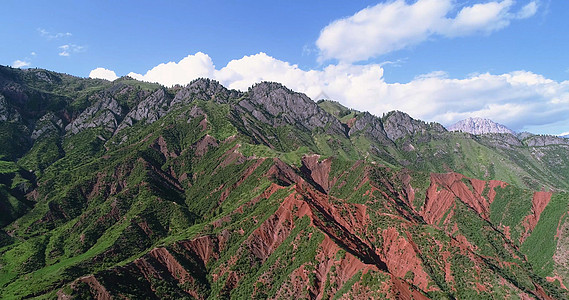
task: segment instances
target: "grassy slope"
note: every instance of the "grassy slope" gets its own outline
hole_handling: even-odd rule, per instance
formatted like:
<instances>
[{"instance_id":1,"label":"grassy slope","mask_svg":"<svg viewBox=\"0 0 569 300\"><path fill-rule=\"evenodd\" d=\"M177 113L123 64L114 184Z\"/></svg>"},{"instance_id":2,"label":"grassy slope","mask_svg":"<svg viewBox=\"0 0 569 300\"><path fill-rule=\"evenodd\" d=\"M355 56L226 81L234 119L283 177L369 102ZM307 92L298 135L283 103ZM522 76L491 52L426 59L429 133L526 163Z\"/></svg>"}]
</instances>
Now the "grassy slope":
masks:
<instances>
[{"instance_id":1,"label":"grassy slope","mask_svg":"<svg viewBox=\"0 0 569 300\"><path fill-rule=\"evenodd\" d=\"M346 184L332 190L333 195L348 202L366 204L367 200L360 195L371 186L367 185L354 192L363 170L350 170L355 160L364 158L394 166L381 157L368 154L372 142L361 136L348 139L317 132L309 133L293 128L274 128L261 124L256 124L266 136L275 136L275 148L252 143L249 136L238 133L243 129L226 118L230 107L209 102L197 102L208 115L208 132L196 130L201 119L195 119L188 123L185 116L190 108L182 108L150 126L139 123L114 137L100 129L91 129L74 136L66 136L62 141L46 140L35 144L19 163L24 167L40 170L38 181L40 195L34 209L6 228L20 239L14 243L1 248L0 290L8 298L52 292L77 277L131 262L154 247L192 238L199 234L220 232L208 225L211 221L227 215L248 199L252 199L271 183L259 175L270 166L266 162L244 183L230 193L230 197L220 205L217 201L222 193L221 185L230 186L236 182L235 176L251 166L252 162L215 169L229 150L240 144L239 151L246 157L276 157L292 165L299 165L302 155L312 153L335 157L332 173L345 178ZM398 160L416 161L414 178L423 178L430 172L444 172L451 169L472 177L502 179L520 187L527 184L525 177L537 176L552 185L561 181L541 174L521 171L517 162L532 159L525 151L519 159L496 151L468 136L448 132L445 137L419 142L420 135L407 140L415 145L416 152L387 149ZM568 201L566 196L556 194L534 231L521 247L536 271L543 276L551 274L557 224ZM303 264L311 265L310 258L323 237L300 220L298 227L267 261L274 266L278 258L292 256L302 258L291 265L282 265L285 271L275 275L273 288L267 290L267 295L274 295L276 286L285 281L291 270ZM31 72L24 76L26 81L32 83L37 95L48 92L57 96L46 108L59 107L74 96L71 106L77 112L88 105L88 95L107 87L108 83L64 77L56 89L33 79L38 75ZM503 196L500 191L492 210L491 222L519 226L519 220L527 211L523 195ZM470 241L481 247L481 254L505 258L505 254L495 252L488 242L496 238L488 235L480 236L479 228L486 225L462 207L469 221L455 220ZM283 191L235 219L227 226L256 229L250 222L252 215L262 221L271 215L287 192ZM416 226L409 229L426 249L447 238L440 230L432 227ZM247 271L251 273L240 287L231 292L231 296L250 294L253 284L267 269L257 265ZM221 143L203 157L197 157L191 148L207 133ZM118 179L126 179L125 188L109 197L106 190L92 192L96 179L109 186ZM356 116L356 112L325 102L329 109L343 121ZM178 153L178 157L165 157L154 147L157 137L165 138L169 150ZM436 268L438 256L425 257L426 264L432 265L432 278L445 278L442 270ZM393 221L378 214L373 218L375 227L394 225ZM469 263L458 255L454 258L453 269L467 268ZM18 167L10 161L0 164L4 173L14 173ZM426 180L415 179L418 196L427 188ZM458 296L467 297L473 288L459 285ZM180 181L167 175L171 172L190 175L186 181ZM153 85L142 84L126 79L124 84L141 85L141 89L154 89ZM354 277L349 284L369 282L361 275ZM452 290L439 279L436 284L447 294ZM222 287L212 284L211 295L220 295ZM179 192L168 179L188 188ZM292 248L298 239L305 241L306 247ZM152 231L150 235L141 228L143 220ZM459 282L466 283L473 280L465 274ZM1 154L10 157L22 147ZM216 269L228 256L208 268ZM20 202L7 197L14 208ZM237 134L237 139L223 143L227 138ZM370 204L370 208L380 211L384 208ZM118 217L111 211L111 207L118 207ZM417 196L418 208L423 197ZM537 250L536 244L547 245ZM243 241L234 240L236 247ZM237 265L236 271L246 272ZM399 147L407 141L398 141Z\"/></svg>"}]
</instances>

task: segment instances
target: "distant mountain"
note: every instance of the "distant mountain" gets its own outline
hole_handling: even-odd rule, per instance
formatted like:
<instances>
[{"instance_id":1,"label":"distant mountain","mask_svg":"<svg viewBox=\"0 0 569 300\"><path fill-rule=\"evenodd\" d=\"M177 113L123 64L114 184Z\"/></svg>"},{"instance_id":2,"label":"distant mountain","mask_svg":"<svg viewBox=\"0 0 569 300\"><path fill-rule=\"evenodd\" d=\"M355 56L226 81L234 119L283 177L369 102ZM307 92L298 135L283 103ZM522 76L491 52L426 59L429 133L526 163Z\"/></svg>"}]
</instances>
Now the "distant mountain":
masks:
<instances>
[{"instance_id":1,"label":"distant mountain","mask_svg":"<svg viewBox=\"0 0 569 300\"><path fill-rule=\"evenodd\" d=\"M379 117L351 109L331 100L315 101L278 83L262 82L244 91L229 90L214 80L197 79L187 85L169 88L124 77L114 81L80 78L39 69L22 70L0 66L0 294L2 299L472 299L569 299L567 257L569 250L569 139L528 133L479 135L447 131L441 124L423 122L397 110Z\"/></svg>"},{"instance_id":2,"label":"distant mountain","mask_svg":"<svg viewBox=\"0 0 569 300\"><path fill-rule=\"evenodd\" d=\"M449 131L458 131L467 132L473 134L500 133L504 133L515 134L512 130L501 124L495 122L489 119L479 118L469 118L458 122L448 128Z\"/></svg>"},{"instance_id":3,"label":"distant mountain","mask_svg":"<svg viewBox=\"0 0 569 300\"><path fill-rule=\"evenodd\" d=\"M558 136L564 138L569 138L569 133L567 134Z\"/></svg>"}]
</instances>

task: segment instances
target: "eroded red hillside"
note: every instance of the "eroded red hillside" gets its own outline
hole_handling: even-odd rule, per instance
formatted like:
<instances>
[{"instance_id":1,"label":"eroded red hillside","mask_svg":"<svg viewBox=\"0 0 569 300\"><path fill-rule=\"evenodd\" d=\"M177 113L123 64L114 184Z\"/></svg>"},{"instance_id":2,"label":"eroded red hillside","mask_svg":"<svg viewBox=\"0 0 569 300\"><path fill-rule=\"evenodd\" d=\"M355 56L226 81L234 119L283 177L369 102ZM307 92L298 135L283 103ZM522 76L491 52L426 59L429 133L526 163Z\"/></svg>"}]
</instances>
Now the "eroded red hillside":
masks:
<instances>
[{"instance_id":1,"label":"eroded red hillside","mask_svg":"<svg viewBox=\"0 0 569 300\"><path fill-rule=\"evenodd\" d=\"M438 224L445 221L454 214L455 200L461 201L473 209L483 218L489 220L490 205L493 201L496 193L494 189L499 186L504 187L507 183L495 180L485 181L467 178L460 174L456 173L447 173L443 174L431 174L431 182L427 192L426 200L421 213L425 220L430 224Z\"/></svg>"},{"instance_id":2,"label":"eroded red hillside","mask_svg":"<svg viewBox=\"0 0 569 300\"><path fill-rule=\"evenodd\" d=\"M522 223L525 230L522 234L520 238L520 243L521 245L533 230L537 224L540 218L541 214L551 199L552 193L543 191L538 191L533 194L532 203L531 214L525 217Z\"/></svg>"},{"instance_id":3,"label":"eroded red hillside","mask_svg":"<svg viewBox=\"0 0 569 300\"><path fill-rule=\"evenodd\" d=\"M320 161L318 156L304 156L301 168L296 169L275 158L262 176L273 181L265 189L224 216L212 222L215 233L157 248L123 267L116 267L76 281L71 287L78 289L81 282L89 286L93 296L103 299L120 295L122 288L113 281L119 277L135 282L136 290L157 294L163 285L180 288L179 295L186 294L198 299L206 299L214 289L219 297L226 297L248 285L254 287L247 291L257 298L270 293L277 298L290 298L301 294L311 299L323 299L338 293L349 299L391 298L404 299L429 299L428 295L450 295L465 288L463 281L468 279L471 290L479 294L490 293L501 285L515 295L531 295L540 299L549 299L539 283L533 282L530 288L521 287L508 276L494 273L493 268L516 268L521 258L510 249L511 261L502 261L504 256L484 256L477 241L469 239L453 222L459 202L487 223L489 218L490 206L495 196L495 187L505 187L505 182L470 179L456 173L432 174L423 207L418 212L411 206L415 193L409 173L404 175L403 186L394 185L387 176L378 181L372 180L368 168L364 168L357 185L352 188L354 192L368 188L360 197L367 199L365 203L354 203L338 198L330 192L343 187L351 175L348 171L332 179L330 175L332 159ZM218 187L222 193L219 202L228 201L236 189L261 167L266 159L255 159L236 176L235 185ZM551 194L535 193L534 200L535 219L526 218L532 230ZM244 218L255 206L278 200L278 208L268 216L253 215ZM222 156L222 164L242 163L252 158L244 158L233 147ZM300 255L307 244L314 243L314 255L308 257ZM434 235L425 227L442 225L444 230ZM457 261L470 266L470 270L456 269ZM277 277L285 283L280 286L273 286ZM281 279L283 269L289 270ZM351 168L362 167L360 162ZM506 238L500 242L508 246ZM240 219L242 224L231 222Z\"/></svg>"}]
</instances>

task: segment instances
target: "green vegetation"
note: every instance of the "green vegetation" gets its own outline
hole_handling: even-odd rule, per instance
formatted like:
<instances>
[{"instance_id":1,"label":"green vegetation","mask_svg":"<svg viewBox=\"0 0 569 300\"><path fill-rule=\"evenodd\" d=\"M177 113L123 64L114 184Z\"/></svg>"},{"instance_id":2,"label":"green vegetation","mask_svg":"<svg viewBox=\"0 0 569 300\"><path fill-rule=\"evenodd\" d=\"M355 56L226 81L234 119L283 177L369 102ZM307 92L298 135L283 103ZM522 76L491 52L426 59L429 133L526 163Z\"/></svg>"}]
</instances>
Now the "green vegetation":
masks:
<instances>
[{"instance_id":1,"label":"green vegetation","mask_svg":"<svg viewBox=\"0 0 569 300\"><path fill-rule=\"evenodd\" d=\"M527 256L537 274L541 276L550 276L555 266L553 256L557 249L557 242L559 237L557 235L558 226L564 222L567 217L567 212L569 208L569 194L564 193L554 194L540 217L539 221L530 236L524 242L521 249Z\"/></svg>"},{"instance_id":2,"label":"green vegetation","mask_svg":"<svg viewBox=\"0 0 569 300\"><path fill-rule=\"evenodd\" d=\"M557 229L566 221L569 196L561 191L569 188L566 148L556 145L541 147L514 146L500 147L494 138L431 130L433 125L393 141L382 140L380 125L348 132L356 119L369 116L328 100L306 105L312 110L333 115L324 124L291 115L295 109L274 114L258 102L251 108L238 105L252 95L215 87L212 81L196 81L194 86L169 88L124 77L113 82L80 78L38 69L19 70L0 66L0 76L22 88L3 95L10 118L0 122L0 140L10 142L0 146L0 294L7 299L49 299L64 293L78 299L94 297L94 287L81 278L91 275L112 294L133 298L270 298L315 298L321 291L324 299L368 297L376 298L395 297L401 287L436 298L514 297L522 293L533 295L536 283L554 297L565 298L564 291L542 279L561 267L554 259L559 239ZM438 224L427 224L425 204L432 173L453 171L484 180L501 179L510 185L497 189L487 221L457 195ZM522 246L518 243L525 231L524 220L531 212L531 189L553 189L554 195ZM103 113L96 110L79 132L64 130L66 125L103 98L113 98L121 108L106 120L93 121ZM303 156L317 154L321 163L313 171L302 165ZM163 92L163 97L148 105L145 101ZM365 269L350 270L356 259ZM510 228L511 240L504 235L504 225ZM327 179L325 191L315 183ZM467 178L463 180L470 190L475 189ZM395 285L391 275L402 274ZM173 106L174 97L186 97ZM396 260L403 255L408 261L403 264ZM490 192L488 183L482 196Z\"/></svg>"},{"instance_id":3,"label":"green vegetation","mask_svg":"<svg viewBox=\"0 0 569 300\"><path fill-rule=\"evenodd\" d=\"M344 123L353 118L357 115L356 111L343 106L339 102L328 100L319 100L317 103L319 107L330 114L334 115L336 117Z\"/></svg>"},{"instance_id":4,"label":"green vegetation","mask_svg":"<svg viewBox=\"0 0 569 300\"><path fill-rule=\"evenodd\" d=\"M525 230L522 223L525 217L531 213L533 192L517 188L514 186L510 185L503 188L499 187L495 188L496 194L494 201L491 205L490 215L490 219L493 224L511 227L510 228L511 236L511 240L515 243L519 245L521 235Z\"/></svg>"},{"instance_id":5,"label":"green vegetation","mask_svg":"<svg viewBox=\"0 0 569 300\"><path fill-rule=\"evenodd\" d=\"M5 174L18 172L19 168L14 162L10 161L6 161L0 160L0 174Z\"/></svg>"}]
</instances>

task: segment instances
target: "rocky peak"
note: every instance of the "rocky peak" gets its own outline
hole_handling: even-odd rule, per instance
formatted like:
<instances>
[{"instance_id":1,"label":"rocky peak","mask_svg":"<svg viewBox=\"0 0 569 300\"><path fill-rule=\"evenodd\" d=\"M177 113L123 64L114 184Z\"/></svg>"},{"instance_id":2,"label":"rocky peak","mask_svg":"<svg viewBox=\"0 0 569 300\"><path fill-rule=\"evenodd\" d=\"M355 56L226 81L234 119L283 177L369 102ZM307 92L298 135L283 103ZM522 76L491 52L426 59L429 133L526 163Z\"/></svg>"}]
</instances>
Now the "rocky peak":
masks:
<instances>
[{"instance_id":1,"label":"rocky peak","mask_svg":"<svg viewBox=\"0 0 569 300\"><path fill-rule=\"evenodd\" d=\"M328 131L334 133L347 134L341 123L333 116L321 109L317 104L304 94L295 92L278 83L270 82L262 82L251 87L248 92L248 97L240 102L239 105L252 113L255 117L263 122L276 126L283 126L289 124L299 124L310 130L317 128L325 128L329 123Z\"/></svg>"},{"instance_id":2,"label":"rocky peak","mask_svg":"<svg viewBox=\"0 0 569 300\"><path fill-rule=\"evenodd\" d=\"M212 100L219 103L225 103L232 98L238 98L241 94L235 90L229 90L215 80L204 78L201 78L194 80L177 92L171 105L196 100L208 101Z\"/></svg>"},{"instance_id":3,"label":"rocky peak","mask_svg":"<svg viewBox=\"0 0 569 300\"><path fill-rule=\"evenodd\" d=\"M507 133L515 135L515 132L503 125L495 122L489 119L480 118L476 117L477 118L469 118L458 122L452 125L448 129L451 131L460 131L469 133L477 135L479 134L496 133Z\"/></svg>"},{"instance_id":4,"label":"rocky peak","mask_svg":"<svg viewBox=\"0 0 569 300\"><path fill-rule=\"evenodd\" d=\"M413 119L407 114L403 112L399 111L392 111L383 117L383 123L384 129L387 135L392 141L396 141L398 139L407 135L412 135L418 133L425 134L427 131L444 132L447 130L443 126L437 123L428 123L418 120Z\"/></svg>"},{"instance_id":5,"label":"rocky peak","mask_svg":"<svg viewBox=\"0 0 569 300\"><path fill-rule=\"evenodd\" d=\"M379 142L384 145L392 144L391 140L388 138L387 134L384 129L384 126L380 118L372 115L368 112L363 112L358 115L352 125L349 132L349 136L353 136L353 135L361 132L365 135Z\"/></svg>"},{"instance_id":6,"label":"rocky peak","mask_svg":"<svg viewBox=\"0 0 569 300\"><path fill-rule=\"evenodd\" d=\"M47 84L54 84L61 83L62 79L54 73L46 70L40 69L27 69L23 71L32 75L34 80L41 81Z\"/></svg>"}]
</instances>

